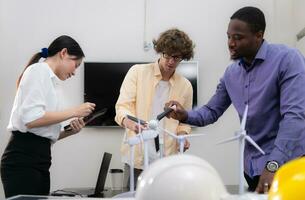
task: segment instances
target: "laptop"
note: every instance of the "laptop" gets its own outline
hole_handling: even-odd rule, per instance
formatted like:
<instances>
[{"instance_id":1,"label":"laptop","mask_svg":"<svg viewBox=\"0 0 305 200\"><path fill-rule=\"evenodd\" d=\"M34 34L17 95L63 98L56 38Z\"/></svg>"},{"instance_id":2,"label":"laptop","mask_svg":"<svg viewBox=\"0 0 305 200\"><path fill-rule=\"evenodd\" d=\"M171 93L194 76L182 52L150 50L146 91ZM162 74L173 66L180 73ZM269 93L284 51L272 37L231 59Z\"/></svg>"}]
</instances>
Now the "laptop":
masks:
<instances>
[{"instance_id":1,"label":"laptop","mask_svg":"<svg viewBox=\"0 0 305 200\"><path fill-rule=\"evenodd\" d=\"M78 196L97 197L104 197L109 196L104 194L108 192L104 188L106 180L112 156L112 154L105 152L103 156L102 161L97 180L95 188L65 188L61 190L57 190L51 193L52 196Z\"/></svg>"}]
</instances>

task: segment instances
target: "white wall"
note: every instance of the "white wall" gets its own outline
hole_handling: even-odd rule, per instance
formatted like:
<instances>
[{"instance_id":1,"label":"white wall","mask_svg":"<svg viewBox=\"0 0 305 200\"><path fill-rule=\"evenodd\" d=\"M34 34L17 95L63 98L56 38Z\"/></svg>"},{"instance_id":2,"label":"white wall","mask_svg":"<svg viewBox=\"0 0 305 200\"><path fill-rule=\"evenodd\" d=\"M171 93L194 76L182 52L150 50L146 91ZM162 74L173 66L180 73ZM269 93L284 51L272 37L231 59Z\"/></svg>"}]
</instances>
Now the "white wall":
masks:
<instances>
[{"instance_id":1,"label":"white wall","mask_svg":"<svg viewBox=\"0 0 305 200\"><path fill-rule=\"evenodd\" d=\"M77 0L29 0L25 1L15 0L0 0L0 64L1 70L0 81L0 154L2 154L9 137L6 128L16 88L15 81L30 57L42 48L47 46L56 37L62 34L67 34L75 38L81 45L86 55L86 61L150 61L157 58L153 51L145 52L143 48L144 0L89 0L85 1ZM285 6L291 7L290 1L261 0L233 0L229 1L213 0L147 0L147 38L151 39L158 37L159 33L169 28L177 27L187 32L196 44L196 54L194 59L199 61L200 68L199 73L200 80L199 89L199 105L205 103L213 93L219 79L230 61L226 43L226 32L229 18L238 8L248 5L258 6L265 12L267 21L266 38L270 41L282 42L290 45L294 45L291 32L293 23L285 23L285 28L278 22L291 17L291 10L284 10ZM121 167L119 151L123 130L119 128L86 128L79 134L57 143L53 147L53 164L51 168L51 190L67 187L94 186L101 157L104 151L112 152L113 156L111 167ZM237 128L239 124L235 110L231 107L216 124L205 128L195 128L194 133L209 133L206 137L201 140L191 141L191 148L188 153L197 155L209 161L218 171L226 184L237 184L237 145L233 143L222 146L212 146L216 141L232 135ZM67 106L76 105L82 102L83 86L83 69L81 68L73 79L65 82L63 104ZM280 30L284 36L277 35ZM0 192L0 199L4 193Z\"/></svg>"},{"instance_id":2,"label":"white wall","mask_svg":"<svg viewBox=\"0 0 305 200\"><path fill-rule=\"evenodd\" d=\"M305 6L305 1L303 0L294 0L294 11L295 25L294 30L296 34L298 33L305 28L305 14L304 10ZM305 53L305 37L302 38L302 39L296 42L296 46L304 55Z\"/></svg>"}]
</instances>

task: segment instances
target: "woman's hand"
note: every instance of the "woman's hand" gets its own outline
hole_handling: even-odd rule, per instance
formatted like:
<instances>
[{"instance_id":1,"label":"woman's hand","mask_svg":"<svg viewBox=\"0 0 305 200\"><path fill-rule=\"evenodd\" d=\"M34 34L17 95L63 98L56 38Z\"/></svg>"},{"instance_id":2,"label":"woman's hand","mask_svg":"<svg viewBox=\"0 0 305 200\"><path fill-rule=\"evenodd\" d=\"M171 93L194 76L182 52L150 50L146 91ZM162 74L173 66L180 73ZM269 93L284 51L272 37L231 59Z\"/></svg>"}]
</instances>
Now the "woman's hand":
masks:
<instances>
[{"instance_id":1,"label":"woman's hand","mask_svg":"<svg viewBox=\"0 0 305 200\"><path fill-rule=\"evenodd\" d=\"M93 103L88 102L84 103L80 105L74 109L74 117L78 117L78 118L87 116L93 112L95 108L96 105Z\"/></svg>"},{"instance_id":2,"label":"woman's hand","mask_svg":"<svg viewBox=\"0 0 305 200\"><path fill-rule=\"evenodd\" d=\"M81 130L85 125L85 124L82 118L78 118L73 120L70 122L70 125L72 129L73 130L69 131L71 134L72 135L77 133L81 131Z\"/></svg>"},{"instance_id":3,"label":"woman's hand","mask_svg":"<svg viewBox=\"0 0 305 200\"><path fill-rule=\"evenodd\" d=\"M59 136L58 140L62 139L75 134L80 132L81 130L85 125L85 124L82 118L78 118L73 120L70 122L71 129L73 130L66 131L62 131Z\"/></svg>"}]
</instances>

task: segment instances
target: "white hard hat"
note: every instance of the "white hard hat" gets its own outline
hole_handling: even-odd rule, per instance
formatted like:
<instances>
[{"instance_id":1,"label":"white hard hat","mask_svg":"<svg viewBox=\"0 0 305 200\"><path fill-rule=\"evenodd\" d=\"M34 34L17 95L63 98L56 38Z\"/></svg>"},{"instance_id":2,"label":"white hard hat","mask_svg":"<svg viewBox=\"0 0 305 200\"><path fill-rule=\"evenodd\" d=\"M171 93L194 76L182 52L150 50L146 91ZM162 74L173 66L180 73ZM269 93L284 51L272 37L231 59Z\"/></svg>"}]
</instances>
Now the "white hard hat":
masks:
<instances>
[{"instance_id":1,"label":"white hard hat","mask_svg":"<svg viewBox=\"0 0 305 200\"><path fill-rule=\"evenodd\" d=\"M138 181L136 195L136 200L208 200L222 200L229 196L220 177L217 172L209 163L198 157L189 155L174 155L158 160L152 164L143 172Z\"/></svg>"}]
</instances>

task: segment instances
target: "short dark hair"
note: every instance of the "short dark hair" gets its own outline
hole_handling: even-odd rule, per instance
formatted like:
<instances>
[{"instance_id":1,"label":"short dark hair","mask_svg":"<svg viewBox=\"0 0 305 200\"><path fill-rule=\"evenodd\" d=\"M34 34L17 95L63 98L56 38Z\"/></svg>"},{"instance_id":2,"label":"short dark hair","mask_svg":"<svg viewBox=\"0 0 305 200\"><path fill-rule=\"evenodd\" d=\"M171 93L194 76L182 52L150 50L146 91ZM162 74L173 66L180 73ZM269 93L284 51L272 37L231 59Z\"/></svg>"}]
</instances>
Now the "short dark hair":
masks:
<instances>
[{"instance_id":1,"label":"short dark hair","mask_svg":"<svg viewBox=\"0 0 305 200\"><path fill-rule=\"evenodd\" d=\"M259 9L255 7L253 7L247 6L249 7L244 7L238 10L232 15L230 19L237 19L245 22L249 25L252 32L255 33L261 31L264 33L266 25L265 17L263 12Z\"/></svg>"},{"instance_id":2,"label":"short dark hair","mask_svg":"<svg viewBox=\"0 0 305 200\"><path fill-rule=\"evenodd\" d=\"M157 40L153 40L154 48L157 53L164 53L169 55L180 54L183 60L190 60L194 55L194 46L195 46L192 41L186 33L178 29L174 28L175 29L170 29L160 34L159 38Z\"/></svg>"}]
</instances>

